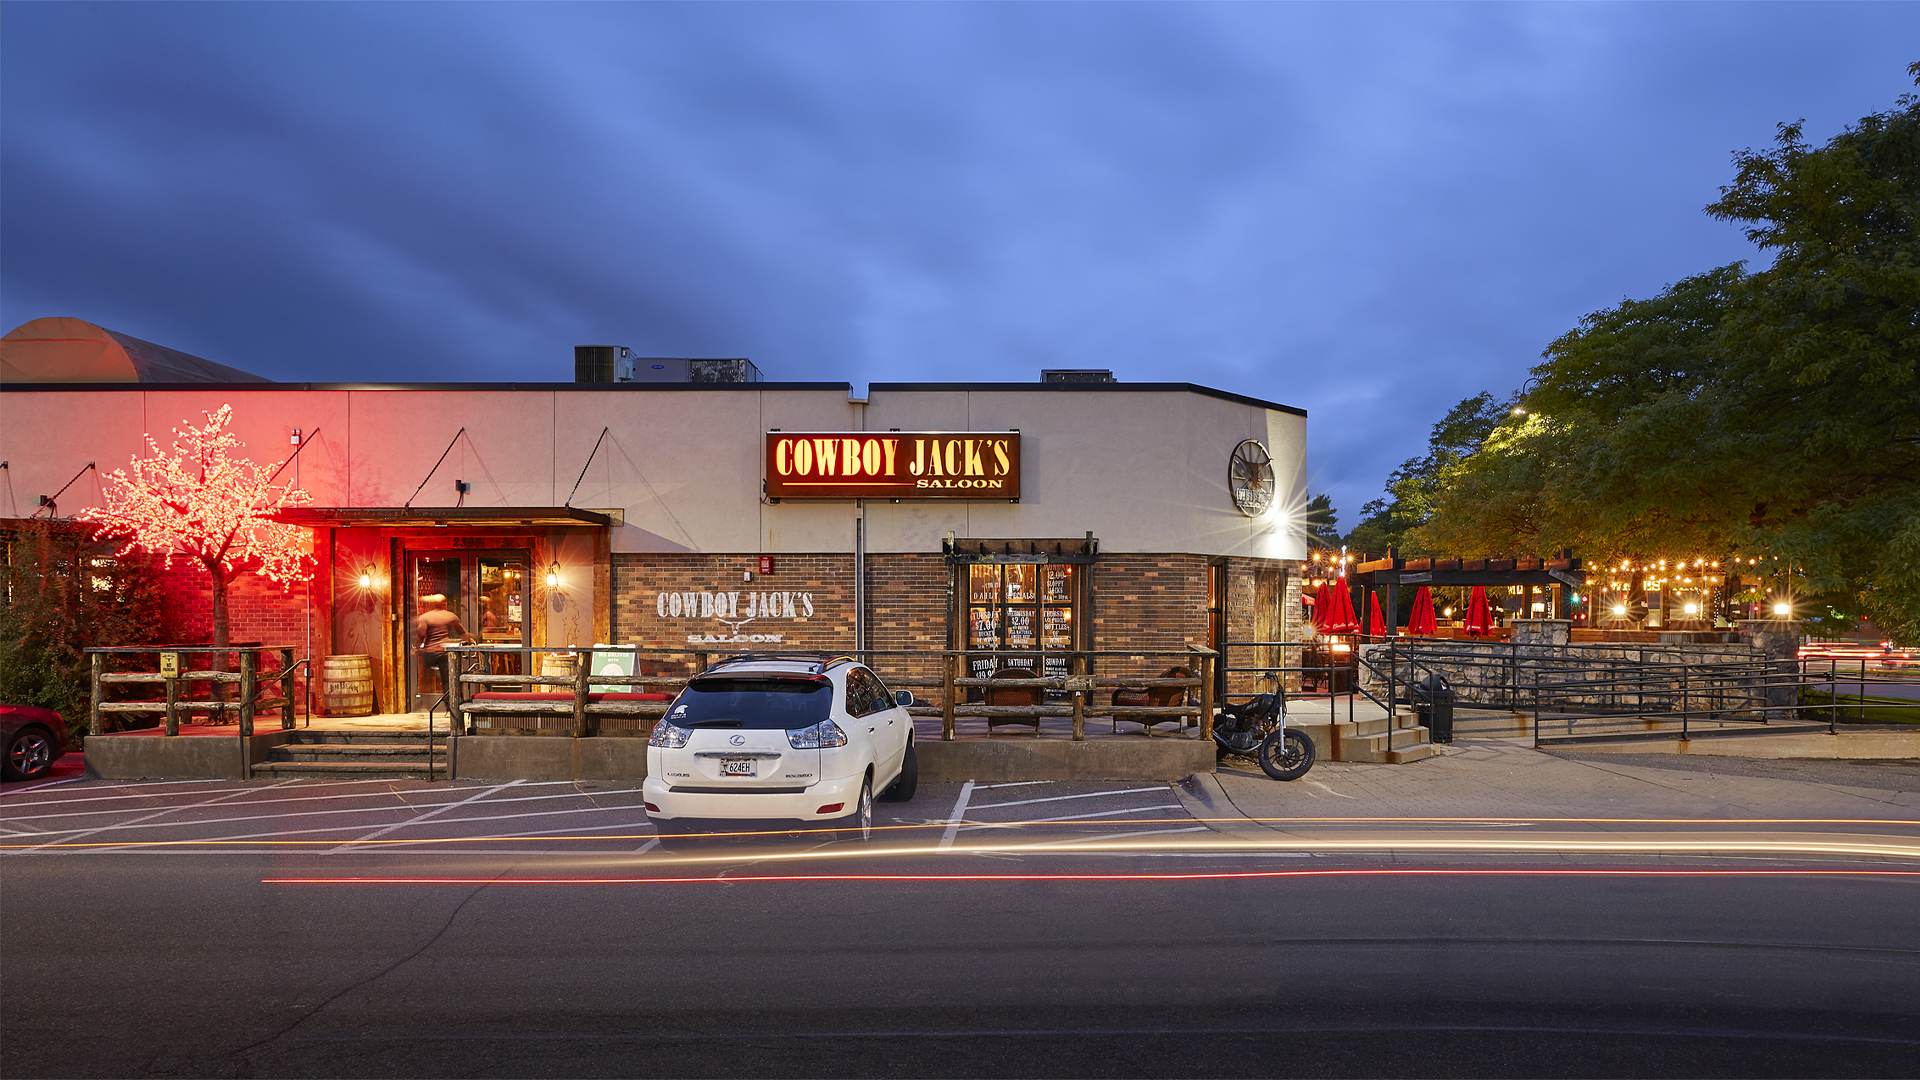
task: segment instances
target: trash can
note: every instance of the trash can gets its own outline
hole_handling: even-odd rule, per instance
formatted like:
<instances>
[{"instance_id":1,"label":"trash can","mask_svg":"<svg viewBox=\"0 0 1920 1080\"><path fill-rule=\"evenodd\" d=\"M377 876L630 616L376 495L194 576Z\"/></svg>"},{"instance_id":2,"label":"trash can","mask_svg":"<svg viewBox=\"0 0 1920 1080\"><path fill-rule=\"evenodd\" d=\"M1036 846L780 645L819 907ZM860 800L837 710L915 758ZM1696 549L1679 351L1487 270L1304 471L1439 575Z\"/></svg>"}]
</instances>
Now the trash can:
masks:
<instances>
[{"instance_id":1,"label":"trash can","mask_svg":"<svg viewBox=\"0 0 1920 1080\"><path fill-rule=\"evenodd\" d=\"M1428 728L1429 742L1450 744L1453 740L1453 722L1455 694L1443 676L1436 673L1425 677L1416 684L1416 712L1422 725Z\"/></svg>"}]
</instances>

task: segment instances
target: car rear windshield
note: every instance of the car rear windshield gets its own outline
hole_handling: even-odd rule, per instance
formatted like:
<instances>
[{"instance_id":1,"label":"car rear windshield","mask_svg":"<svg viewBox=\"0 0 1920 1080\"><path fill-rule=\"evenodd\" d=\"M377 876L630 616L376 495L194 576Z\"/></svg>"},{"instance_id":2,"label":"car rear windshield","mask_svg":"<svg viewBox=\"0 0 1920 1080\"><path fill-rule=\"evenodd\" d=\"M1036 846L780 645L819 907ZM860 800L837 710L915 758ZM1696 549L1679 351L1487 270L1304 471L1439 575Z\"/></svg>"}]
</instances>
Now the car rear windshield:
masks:
<instances>
[{"instance_id":1,"label":"car rear windshield","mask_svg":"<svg viewBox=\"0 0 1920 1080\"><path fill-rule=\"evenodd\" d=\"M808 679L720 678L690 682L670 707L664 719L679 727L737 727L753 729L795 729L807 727L829 718L833 694L831 683Z\"/></svg>"}]
</instances>

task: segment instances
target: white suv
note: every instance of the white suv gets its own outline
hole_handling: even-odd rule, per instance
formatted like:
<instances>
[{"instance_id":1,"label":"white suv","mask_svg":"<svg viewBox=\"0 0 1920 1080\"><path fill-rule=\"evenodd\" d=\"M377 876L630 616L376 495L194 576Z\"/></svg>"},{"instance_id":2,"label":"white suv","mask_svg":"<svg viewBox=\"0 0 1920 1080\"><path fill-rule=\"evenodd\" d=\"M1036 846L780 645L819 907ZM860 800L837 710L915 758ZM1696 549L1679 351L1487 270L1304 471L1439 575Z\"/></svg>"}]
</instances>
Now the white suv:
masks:
<instances>
[{"instance_id":1,"label":"white suv","mask_svg":"<svg viewBox=\"0 0 1920 1080\"><path fill-rule=\"evenodd\" d=\"M901 802L911 798L918 783L908 692L892 695L876 675L850 658L766 657L743 656L721 661L691 679L651 731L644 791L645 808L664 836L680 833L692 822L723 822L736 829L746 822L790 824L829 822L864 841L871 836L874 794Z\"/></svg>"}]
</instances>

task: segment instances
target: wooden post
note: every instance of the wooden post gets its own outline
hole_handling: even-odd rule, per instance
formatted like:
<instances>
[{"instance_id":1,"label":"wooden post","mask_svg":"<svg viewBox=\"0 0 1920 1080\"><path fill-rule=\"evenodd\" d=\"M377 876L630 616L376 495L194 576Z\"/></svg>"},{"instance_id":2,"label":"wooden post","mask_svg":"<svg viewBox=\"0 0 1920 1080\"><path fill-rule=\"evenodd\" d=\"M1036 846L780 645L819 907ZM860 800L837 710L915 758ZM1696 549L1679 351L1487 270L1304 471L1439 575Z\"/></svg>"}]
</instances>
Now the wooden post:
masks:
<instances>
[{"instance_id":1,"label":"wooden post","mask_svg":"<svg viewBox=\"0 0 1920 1080\"><path fill-rule=\"evenodd\" d=\"M573 697L574 738L581 738L587 736L587 712L588 678L592 665L592 650L587 649L576 652L576 673Z\"/></svg>"},{"instance_id":2,"label":"wooden post","mask_svg":"<svg viewBox=\"0 0 1920 1080\"><path fill-rule=\"evenodd\" d=\"M281 690L282 696L282 730L293 730L296 725L294 703L294 695L295 679L292 673L293 667L293 648L282 648L280 652L282 664Z\"/></svg>"},{"instance_id":3,"label":"wooden post","mask_svg":"<svg viewBox=\"0 0 1920 1080\"><path fill-rule=\"evenodd\" d=\"M1218 653L1212 653L1201 658L1203 675L1201 685L1201 711L1200 738L1204 741L1211 741L1213 732L1214 668L1218 658Z\"/></svg>"},{"instance_id":4,"label":"wooden post","mask_svg":"<svg viewBox=\"0 0 1920 1080\"><path fill-rule=\"evenodd\" d=\"M955 669L959 659L958 655L950 652L944 655L943 673L944 689L942 723L942 741L955 741Z\"/></svg>"},{"instance_id":5,"label":"wooden post","mask_svg":"<svg viewBox=\"0 0 1920 1080\"><path fill-rule=\"evenodd\" d=\"M176 678L165 679L166 709L164 731L167 736L179 736L178 697L180 680Z\"/></svg>"},{"instance_id":6,"label":"wooden post","mask_svg":"<svg viewBox=\"0 0 1920 1080\"><path fill-rule=\"evenodd\" d=\"M450 721L448 736L449 741L464 734L465 720L463 707L465 690L462 679L465 665L461 656L452 646L445 653L446 661L445 683L447 687Z\"/></svg>"},{"instance_id":7,"label":"wooden post","mask_svg":"<svg viewBox=\"0 0 1920 1080\"><path fill-rule=\"evenodd\" d=\"M1072 722L1073 732L1072 737L1074 741L1085 741L1084 727L1086 698L1086 691L1082 689L1072 689ZM1074 653L1070 660L1069 672L1075 676L1084 677L1086 673L1086 656Z\"/></svg>"},{"instance_id":8,"label":"wooden post","mask_svg":"<svg viewBox=\"0 0 1920 1080\"><path fill-rule=\"evenodd\" d=\"M254 709L258 672L258 654L255 650L247 649L240 653L241 670L240 687L239 729L241 737L251 737L254 733Z\"/></svg>"},{"instance_id":9,"label":"wooden post","mask_svg":"<svg viewBox=\"0 0 1920 1080\"><path fill-rule=\"evenodd\" d=\"M102 728L103 716L101 708L103 692L102 678L104 667L104 655L95 651L90 657L91 671L91 693L89 733L93 735L103 734Z\"/></svg>"}]
</instances>

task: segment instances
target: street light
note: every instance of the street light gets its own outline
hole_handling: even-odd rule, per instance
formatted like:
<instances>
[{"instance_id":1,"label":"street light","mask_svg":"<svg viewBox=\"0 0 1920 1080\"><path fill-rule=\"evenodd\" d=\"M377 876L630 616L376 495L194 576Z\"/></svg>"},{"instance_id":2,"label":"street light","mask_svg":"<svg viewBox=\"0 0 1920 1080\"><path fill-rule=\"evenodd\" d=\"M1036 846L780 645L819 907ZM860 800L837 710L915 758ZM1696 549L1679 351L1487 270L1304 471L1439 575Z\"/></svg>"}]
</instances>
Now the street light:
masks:
<instances>
[{"instance_id":1,"label":"street light","mask_svg":"<svg viewBox=\"0 0 1920 1080\"><path fill-rule=\"evenodd\" d=\"M1511 411L1513 416L1524 416L1528 414L1525 404L1533 388L1537 386L1539 379L1531 376L1523 385L1519 398Z\"/></svg>"}]
</instances>

